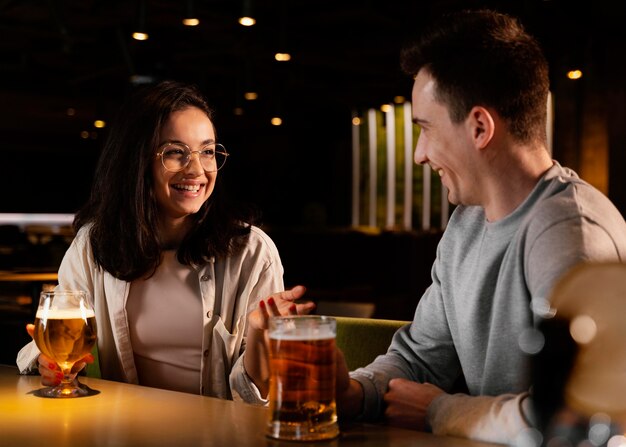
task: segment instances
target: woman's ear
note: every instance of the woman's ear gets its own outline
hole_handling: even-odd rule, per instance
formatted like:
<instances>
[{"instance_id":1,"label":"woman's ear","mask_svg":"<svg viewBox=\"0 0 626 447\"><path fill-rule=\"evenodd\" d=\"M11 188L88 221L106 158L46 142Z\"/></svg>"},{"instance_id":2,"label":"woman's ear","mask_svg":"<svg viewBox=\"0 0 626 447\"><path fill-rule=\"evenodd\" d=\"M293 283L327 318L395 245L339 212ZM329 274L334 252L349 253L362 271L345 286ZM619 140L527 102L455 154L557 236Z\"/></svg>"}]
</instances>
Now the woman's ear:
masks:
<instances>
[{"instance_id":1,"label":"woman's ear","mask_svg":"<svg viewBox=\"0 0 626 447\"><path fill-rule=\"evenodd\" d=\"M476 106L471 109L466 122L469 128L471 137L474 142L474 146L479 149L484 149L491 141L495 133L495 121L493 115L484 107Z\"/></svg>"}]
</instances>

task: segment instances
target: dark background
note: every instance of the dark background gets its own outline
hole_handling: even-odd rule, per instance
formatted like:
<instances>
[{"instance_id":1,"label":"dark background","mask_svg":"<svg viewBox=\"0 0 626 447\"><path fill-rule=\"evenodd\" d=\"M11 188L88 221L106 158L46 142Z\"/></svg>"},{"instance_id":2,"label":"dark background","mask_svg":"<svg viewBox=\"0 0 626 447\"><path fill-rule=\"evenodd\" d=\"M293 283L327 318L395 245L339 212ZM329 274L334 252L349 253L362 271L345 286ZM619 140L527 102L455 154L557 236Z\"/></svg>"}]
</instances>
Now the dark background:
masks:
<instances>
[{"instance_id":1,"label":"dark background","mask_svg":"<svg viewBox=\"0 0 626 447\"><path fill-rule=\"evenodd\" d=\"M351 115L392 101L399 94L409 99L412 81L399 70L400 48L440 14L457 9L487 7L515 14L540 41L549 60L555 105L553 151L555 158L603 190L626 215L626 189L623 181L626 165L626 86L623 80L626 69L626 5L615 1L597 1L576 6L570 1L547 0L495 1L443 0L419 1L382 0L251 0L257 24L247 29L236 23L244 2L237 0L145 0L145 25L151 39L141 43L131 38L142 2L119 0L0 0L0 213L74 213L88 196L97 157L110 128L95 129L92 122L100 118L110 124L123 98L140 82L170 78L198 84L216 110L215 122L219 138L232 155L221 174L232 197L255 204L263 211L265 227L278 247L285 267L285 285L306 284L311 300L376 303L375 317L409 320L429 280L430 267L441 232L360 231L350 228L351 188ZM22 327L32 320L40 283L0 283L0 363L13 363L18 349L29 339ZM56 270L71 235L47 235L37 243L10 227L0 235L0 270ZM180 22L191 3L201 24L196 28L184 27ZM277 63L272 55L283 47L293 56L289 63ZM569 81L564 74L573 68L583 69L583 79ZM257 101L246 101L242 95L250 86L259 94ZM284 125L273 127L269 119L280 112Z\"/></svg>"},{"instance_id":2,"label":"dark background","mask_svg":"<svg viewBox=\"0 0 626 447\"><path fill-rule=\"evenodd\" d=\"M568 136L578 124L570 118L584 108L589 87L571 87L571 81L562 81L565 71L575 66L588 69L579 84L599 85L600 96L609 90L607 78L623 58L624 6L601 1L575 8L571 2L550 0L482 1L252 0L252 10L258 24L247 29L236 23L244 2L237 0L145 0L145 27L151 38L143 42L133 40L130 33L137 27L141 1L61 0L1 0L0 5L0 153L2 163L0 212L73 212L86 200L97 156L110 128L94 129L93 120L103 119L110 124L123 97L136 85L131 80L172 78L197 83L215 107L218 136L232 154L223 173L232 196L255 203L263 210L267 225L290 227L299 226L344 227L350 224L350 121L353 112L391 102L397 94L410 98L411 81L399 70L399 48L434 18L453 9L490 7L514 14L539 38L550 60L556 101L574 99L573 115L557 115L556 156L574 149ZM183 26L180 21L191 5L201 24L193 28ZM274 52L283 47L292 54L292 61L280 64L273 59ZM257 101L245 101L242 93L251 85L259 94ZM270 118L280 110L284 125L277 127L270 125ZM563 157L578 169L579 158ZM80 137L82 130L91 134L86 140ZM242 108L243 115L233 114L236 107ZM616 200L617 187L608 193ZM66 112L70 106L76 113L71 117Z\"/></svg>"}]
</instances>

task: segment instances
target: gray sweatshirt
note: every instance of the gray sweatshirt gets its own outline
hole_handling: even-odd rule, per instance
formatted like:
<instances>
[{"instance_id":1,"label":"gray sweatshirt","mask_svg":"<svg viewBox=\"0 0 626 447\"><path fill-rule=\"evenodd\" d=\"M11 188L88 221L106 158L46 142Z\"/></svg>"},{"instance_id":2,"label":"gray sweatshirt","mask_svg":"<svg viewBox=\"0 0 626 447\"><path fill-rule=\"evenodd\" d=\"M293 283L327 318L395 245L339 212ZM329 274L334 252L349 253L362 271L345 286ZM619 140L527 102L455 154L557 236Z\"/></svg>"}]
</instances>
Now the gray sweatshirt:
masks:
<instances>
[{"instance_id":1,"label":"gray sweatshirt","mask_svg":"<svg viewBox=\"0 0 626 447\"><path fill-rule=\"evenodd\" d=\"M412 323L397 332L387 353L366 367L352 372L351 377L360 382L364 391L363 418L376 419L382 415L382 399L390 379L398 377L420 382L430 382L449 392L457 378L463 374L470 394L441 395L431 405L427 416L434 433L460 436L494 442L511 443L521 430L529 427L532 416L528 413L530 406L524 400L530 388L529 355L523 348L529 332L541 316L532 310L543 307L556 280L575 264L585 261L617 260L626 262L626 224L621 214L604 195L582 180L572 171L555 163L523 203L511 214L495 223L487 222L482 207L457 206L438 247L432 271L432 283L420 300Z\"/></svg>"}]
</instances>

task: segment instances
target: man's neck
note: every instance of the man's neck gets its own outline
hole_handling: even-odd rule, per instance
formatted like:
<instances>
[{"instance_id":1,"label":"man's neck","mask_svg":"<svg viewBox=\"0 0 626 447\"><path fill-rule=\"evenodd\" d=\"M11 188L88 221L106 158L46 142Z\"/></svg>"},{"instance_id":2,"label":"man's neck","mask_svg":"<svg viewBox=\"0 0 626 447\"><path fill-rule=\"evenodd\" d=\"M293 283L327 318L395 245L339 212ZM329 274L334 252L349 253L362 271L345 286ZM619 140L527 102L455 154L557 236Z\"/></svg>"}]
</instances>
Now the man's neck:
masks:
<instances>
[{"instance_id":1,"label":"man's neck","mask_svg":"<svg viewBox=\"0 0 626 447\"><path fill-rule=\"evenodd\" d=\"M519 205L523 203L535 187L540 178L553 166L553 161L544 147L539 148L523 148L510 153L511 157L496 157L490 167L491 174L486 180L488 184L486 199L483 205L488 222L494 222L502 219L512 213Z\"/></svg>"}]
</instances>

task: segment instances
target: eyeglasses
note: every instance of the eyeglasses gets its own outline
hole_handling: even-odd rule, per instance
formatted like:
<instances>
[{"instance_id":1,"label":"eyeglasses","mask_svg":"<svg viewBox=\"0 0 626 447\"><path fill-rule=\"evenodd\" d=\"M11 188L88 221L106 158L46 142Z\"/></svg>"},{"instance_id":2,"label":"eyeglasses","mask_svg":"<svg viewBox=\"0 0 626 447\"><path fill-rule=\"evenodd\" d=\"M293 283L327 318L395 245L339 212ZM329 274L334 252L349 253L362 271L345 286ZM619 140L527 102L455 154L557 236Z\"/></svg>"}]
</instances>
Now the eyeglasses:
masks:
<instances>
[{"instance_id":1,"label":"eyeglasses","mask_svg":"<svg viewBox=\"0 0 626 447\"><path fill-rule=\"evenodd\" d=\"M216 172L223 167L229 155L223 145L218 143L214 143L204 146L201 150L193 151L186 144L177 142L168 142L161 146L156 156L161 158L162 164L167 171L174 172L179 172L186 168L190 162L192 154L196 153L203 168L207 172Z\"/></svg>"}]
</instances>

